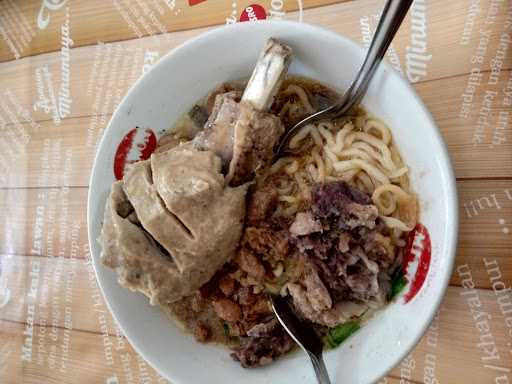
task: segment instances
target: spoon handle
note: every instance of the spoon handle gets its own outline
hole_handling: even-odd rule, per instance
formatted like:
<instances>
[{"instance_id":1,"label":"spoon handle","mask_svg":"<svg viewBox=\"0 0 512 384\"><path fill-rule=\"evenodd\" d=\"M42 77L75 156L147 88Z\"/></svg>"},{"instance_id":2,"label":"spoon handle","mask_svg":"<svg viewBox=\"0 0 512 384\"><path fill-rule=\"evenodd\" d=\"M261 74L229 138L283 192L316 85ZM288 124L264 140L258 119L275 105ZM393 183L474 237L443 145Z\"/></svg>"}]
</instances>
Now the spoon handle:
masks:
<instances>
[{"instance_id":1,"label":"spoon handle","mask_svg":"<svg viewBox=\"0 0 512 384\"><path fill-rule=\"evenodd\" d=\"M383 9L381 17L364 61L355 79L351 85L344 98L348 102L343 106L344 112L360 102L366 92L370 82L382 59L408 11L413 0L388 0Z\"/></svg>"},{"instance_id":2,"label":"spoon handle","mask_svg":"<svg viewBox=\"0 0 512 384\"><path fill-rule=\"evenodd\" d=\"M402 22L413 1L414 0L387 0L382 12L380 20L363 63L358 72L354 80L339 102L323 110L317 112L303 119L285 133L281 139L278 147L276 151L276 158L283 152L290 138L301 128L306 125L322 118L333 117L338 117L345 114L355 105L359 103L365 94L372 78Z\"/></svg>"},{"instance_id":3,"label":"spoon handle","mask_svg":"<svg viewBox=\"0 0 512 384\"><path fill-rule=\"evenodd\" d=\"M308 354L310 358L317 378L318 384L331 384L326 367L321 354L317 356L311 353L308 353Z\"/></svg>"}]
</instances>

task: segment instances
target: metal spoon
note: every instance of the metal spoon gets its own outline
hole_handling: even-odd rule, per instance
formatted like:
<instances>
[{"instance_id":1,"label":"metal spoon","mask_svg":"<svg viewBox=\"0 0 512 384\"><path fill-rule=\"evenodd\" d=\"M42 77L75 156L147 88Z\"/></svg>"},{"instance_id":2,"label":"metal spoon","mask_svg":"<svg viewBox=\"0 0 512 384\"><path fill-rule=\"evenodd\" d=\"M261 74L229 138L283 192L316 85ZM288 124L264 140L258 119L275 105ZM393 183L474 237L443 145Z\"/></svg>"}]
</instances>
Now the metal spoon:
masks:
<instances>
[{"instance_id":1,"label":"metal spoon","mask_svg":"<svg viewBox=\"0 0 512 384\"><path fill-rule=\"evenodd\" d=\"M292 310L287 300L280 296L270 295L270 299L274 313L283 327L299 346L309 357L311 361L317 378L318 384L331 384L322 356L323 344L321 340L310 325L298 319Z\"/></svg>"},{"instance_id":2,"label":"metal spoon","mask_svg":"<svg viewBox=\"0 0 512 384\"><path fill-rule=\"evenodd\" d=\"M364 61L349 89L344 94L340 101L333 105L311 115L299 122L293 127L282 137L276 153L276 157L282 153L289 140L298 130L304 126L320 119L335 118L347 113L352 107L360 102L368 89L369 84L406 14L413 0L388 0L385 5L379 22Z\"/></svg>"}]
</instances>

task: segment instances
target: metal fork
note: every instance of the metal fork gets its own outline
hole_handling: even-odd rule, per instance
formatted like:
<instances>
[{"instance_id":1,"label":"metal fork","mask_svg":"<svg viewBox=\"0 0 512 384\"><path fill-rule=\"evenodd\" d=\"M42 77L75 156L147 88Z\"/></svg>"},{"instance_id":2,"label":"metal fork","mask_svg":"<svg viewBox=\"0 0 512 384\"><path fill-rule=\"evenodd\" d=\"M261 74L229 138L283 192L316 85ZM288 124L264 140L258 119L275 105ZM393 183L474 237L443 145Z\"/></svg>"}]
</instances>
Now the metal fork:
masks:
<instances>
[{"instance_id":1,"label":"metal fork","mask_svg":"<svg viewBox=\"0 0 512 384\"><path fill-rule=\"evenodd\" d=\"M274 313L283 327L305 353L309 356L317 378L318 384L331 384L326 367L324 363L322 354L323 348L323 343L311 326L307 323L302 321L297 318L286 299L280 296L270 295L270 299Z\"/></svg>"},{"instance_id":2,"label":"metal fork","mask_svg":"<svg viewBox=\"0 0 512 384\"><path fill-rule=\"evenodd\" d=\"M302 127L320 119L335 118L346 114L352 107L360 102L364 96L368 88L369 84L388 48L403 20L413 0L388 0L384 7L380 20L363 63L351 85L339 101L335 104L311 115L299 122L293 127L282 137L276 153L276 157L280 155L283 151L291 137Z\"/></svg>"}]
</instances>

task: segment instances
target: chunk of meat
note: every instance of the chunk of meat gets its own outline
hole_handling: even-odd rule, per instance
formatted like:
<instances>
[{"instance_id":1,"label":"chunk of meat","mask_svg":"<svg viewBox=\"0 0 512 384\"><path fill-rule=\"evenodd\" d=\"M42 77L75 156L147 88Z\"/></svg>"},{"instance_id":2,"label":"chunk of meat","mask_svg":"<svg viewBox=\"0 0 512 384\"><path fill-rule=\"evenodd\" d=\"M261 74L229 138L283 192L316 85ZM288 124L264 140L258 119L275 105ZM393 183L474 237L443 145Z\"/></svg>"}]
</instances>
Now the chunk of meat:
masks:
<instances>
[{"instance_id":1,"label":"chunk of meat","mask_svg":"<svg viewBox=\"0 0 512 384\"><path fill-rule=\"evenodd\" d=\"M334 327L339 324L346 322L352 318L361 316L368 308L366 304L361 304L350 301L337 302L332 308L321 311L316 311L312 306L308 299L306 290L298 284L288 283L288 289L293 300L294 306L301 316L315 323L329 327Z\"/></svg>"},{"instance_id":2,"label":"chunk of meat","mask_svg":"<svg viewBox=\"0 0 512 384\"><path fill-rule=\"evenodd\" d=\"M239 321L242 317L242 312L240 306L232 300L225 298L220 298L213 301L212 304L217 315L222 319L231 322Z\"/></svg>"},{"instance_id":3,"label":"chunk of meat","mask_svg":"<svg viewBox=\"0 0 512 384\"><path fill-rule=\"evenodd\" d=\"M277 206L279 193L272 185L265 185L264 187L255 190L249 197L246 218L246 222L248 226L254 226L268 218Z\"/></svg>"},{"instance_id":4,"label":"chunk of meat","mask_svg":"<svg viewBox=\"0 0 512 384\"><path fill-rule=\"evenodd\" d=\"M292 240L301 254L306 257L306 272L308 263L313 263L318 273L307 275L300 280L304 286L306 277L317 276L330 296L333 304L340 301L357 300L365 302L380 296L386 287L380 284L379 276L382 268L387 268L394 259L394 251L389 238L380 233L386 229L378 217L377 209L365 193L343 182L334 182L322 184L315 184L312 189L312 208L308 218L298 213L290 229L293 235ZM309 319L314 319L314 312L322 312L326 310L310 297L307 289L294 287L295 299ZM322 223L322 232L313 232L309 230L313 220ZM302 295L307 299L307 303L302 301Z\"/></svg>"},{"instance_id":5,"label":"chunk of meat","mask_svg":"<svg viewBox=\"0 0 512 384\"><path fill-rule=\"evenodd\" d=\"M242 242L256 253L274 262L281 261L289 254L290 246L287 234L283 231L274 231L267 227L249 227L245 230Z\"/></svg>"},{"instance_id":6,"label":"chunk of meat","mask_svg":"<svg viewBox=\"0 0 512 384\"><path fill-rule=\"evenodd\" d=\"M380 233L376 231L372 231L368 236L368 241L365 242L364 246L364 250L372 260L376 261L382 268L387 268L392 265L395 260L395 248L391 241L391 238Z\"/></svg>"},{"instance_id":7,"label":"chunk of meat","mask_svg":"<svg viewBox=\"0 0 512 384\"><path fill-rule=\"evenodd\" d=\"M251 306L255 304L258 298L252 291L249 287L242 287L236 292L235 296L238 302L242 305L247 306Z\"/></svg>"},{"instance_id":8,"label":"chunk of meat","mask_svg":"<svg viewBox=\"0 0 512 384\"><path fill-rule=\"evenodd\" d=\"M114 184L105 213L105 220L100 241L103 245L102 259L106 265L117 270L121 284L135 290L140 290L149 297L151 303L165 305L192 293L208 281L234 254L241 236L245 210L245 195L248 187L228 188L220 171L220 159L211 152L193 150L190 145L181 145L163 153L153 154L150 160L135 163L127 172L123 182ZM116 211L116 207L120 209L121 215ZM121 216L128 214L127 219Z\"/></svg>"},{"instance_id":9,"label":"chunk of meat","mask_svg":"<svg viewBox=\"0 0 512 384\"><path fill-rule=\"evenodd\" d=\"M344 224L350 228L355 228L361 226L363 226L371 229L375 227L375 223L378 216L378 208L374 205L364 205L356 203L351 203L346 206L346 211L348 216Z\"/></svg>"},{"instance_id":10,"label":"chunk of meat","mask_svg":"<svg viewBox=\"0 0 512 384\"><path fill-rule=\"evenodd\" d=\"M237 102L240 101L245 85L241 82L237 83L233 82L224 83L219 86L210 92L206 100L206 111L208 115L211 115L214 109L216 100L218 95L223 94L230 92L235 92L236 97L235 99Z\"/></svg>"},{"instance_id":11,"label":"chunk of meat","mask_svg":"<svg viewBox=\"0 0 512 384\"><path fill-rule=\"evenodd\" d=\"M244 91L240 103L236 102L236 92L230 92L216 96L215 106L203 132L194 141L197 148L211 150L222 157L224 168L229 164L227 178L229 185L238 186L252 179L257 171L266 167L272 158L274 148L284 131L281 121L278 117L267 112L285 75L291 60L291 49L273 39L269 39L266 46L259 58L252 75Z\"/></svg>"},{"instance_id":12,"label":"chunk of meat","mask_svg":"<svg viewBox=\"0 0 512 384\"><path fill-rule=\"evenodd\" d=\"M363 300L366 300L377 295L379 291L378 277L379 267L375 262L369 259L362 249L358 247L354 249L353 254L356 258L356 261L346 266L345 277L346 275L346 282L353 292L355 296Z\"/></svg>"},{"instance_id":13,"label":"chunk of meat","mask_svg":"<svg viewBox=\"0 0 512 384\"><path fill-rule=\"evenodd\" d=\"M252 252L245 248L241 248L236 256L235 260L239 266L241 270L245 272L256 279L256 281L263 281L266 272L264 267L257 258Z\"/></svg>"},{"instance_id":14,"label":"chunk of meat","mask_svg":"<svg viewBox=\"0 0 512 384\"><path fill-rule=\"evenodd\" d=\"M230 185L240 185L254 178L255 174L265 168L273 158L274 154L274 149L277 144L279 139L284 132L284 128L279 117L255 109L250 105L243 102L240 103L240 112L234 130L233 155L226 178Z\"/></svg>"},{"instance_id":15,"label":"chunk of meat","mask_svg":"<svg viewBox=\"0 0 512 384\"><path fill-rule=\"evenodd\" d=\"M305 319L307 319L316 322L318 312L314 310L314 309L307 296L306 289L299 284L295 283L288 283L286 286L289 293L293 300L295 307Z\"/></svg>"},{"instance_id":16,"label":"chunk of meat","mask_svg":"<svg viewBox=\"0 0 512 384\"><path fill-rule=\"evenodd\" d=\"M278 326L278 322L275 318L265 323L259 323L255 325L247 331L247 335L251 337L260 337L271 332L273 330Z\"/></svg>"},{"instance_id":17,"label":"chunk of meat","mask_svg":"<svg viewBox=\"0 0 512 384\"><path fill-rule=\"evenodd\" d=\"M227 276L222 276L219 281L219 288L224 295L228 297L232 295L235 291L236 287L236 283L234 279L229 276L225 275Z\"/></svg>"},{"instance_id":18,"label":"chunk of meat","mask_svg":"<svg viewBox=\"0 0 512 384\"><path fill-rule=\"evenodd\" d=\"M260 295L256 295L256 299L253 305L248 306L244 307L244 316L245 320L249 322L260 321L260 319L268 316L272 311L270 304L263 294L258 294Z\"/></svg>"},{"instance_id":19,"label":"chunk of meat","mask_svg":"<svg viewBox=\"0 0 512 384\"><path fill-rule=\"evenodd\" d=\"M295 346L294 342L284 329L280 326L279 326L269 332L258 337L250 337L242 339L242 344L235 348L233 353L231 355L234 360L239 361L244 368L255 367L265 365L270 363L280 356L291 350Z\"/></svg>"},{"instance_id":20,"label":"chunk of meat","mask_svg":"<svg viewBox=\"0 0 512 384\"><path fill-rule=\"evenodd\" d=\"M222 94L218 94L215 99L213 110L208 119L203 129L194 139L194 145L198 148L204 150L209 150L220 156L224 168L226 169L233 156L233 149L235 124L239 118L240 108L238 101L240 100L240 92L229 92Z\"/></svg>"},{"instance_id":21,"label":"chunk of meat","mask_svg":"<svg viewBox=\"0 0 512 384\"><path fill-rule=\"evenodd\" d=\"M370 228L374 228L376 224L375 222L378 216L378 211L376 206L372 205L370 197L356 188L350 186L345 182L339 181L322 184L315 184L312 189L312 211L315 217L321 219L329 221L335 221L332 223L341 229L352 229L360 226L364 226Z\"/></svg>"},{"instance_id":22,"label":"chunk of meat","mask_svg":"<svg viewBox=\"0 0 512 384\"><path fill-rule=\"evenodd\" d=\"M328 291L318 274L316 267L313 263L307 262L305 267L304 278L303 282L306 289L306 295L312 307L316 311L322 311L328 309L332 307L332 300Z\"/></svg>"},{"instance_id":23,"label":"chunk of meat","mask_svg":"<svg viewBox=\"0 0 512 384\"><path fill-rule=\"evenodd\" d=\"M290 233L295 236L302 236L317 232L322 232L323 228L322 229L322 224L313 217L312 213L308 211L309 212L301 212L297 213L294 221L289 229Z\"/></svg>"},{"instance_id":24,"label":"chunk of meat","mask_svg":"<svg viewBox=\"0 0 512 384\"><path fill-rule=\"evenodd\" d=\"M198 325L197 323L195 330L194 335L198 341L203 342L204 342L208 341L211 335L211 331L210 330L206 325L199 323Z\"/></svg>"},{"instance_id":25,"label":"chunk of meat","mask_svg":"<svg viewBox=\"0 0 512 384\"><path fill-rule=\"evenodd\" d=\"M343 232L339 235L338 247L339 251L343 253L348 252L350 248L350 243L351 237L349 233Z\"/></svg>"},{"instance_id":26,"label":"chunk of meat","mask_svg":"<svg viewBox=\"0 0 512 384\"><path fill-rule=\"evenodd\" d=\"M293 242L297 247L300 252L316 257L320 259L324 259L328 258L334 243L338 238L337 234L333 231L325 231L322 233L312 233L311 235L305 236L293 237Z\"/></svg>"},{"instance_id":27,"label":"chunk of meat","mask_svg":"<svg viewBox=\"0 0 512 384\"><path fill-rule=\"evenodd\" d=\"M196 288L189 272L181 274L172 259L162 251L149 234L141 227L122 217L116 209L122 209L121 213L126 214L127 210L133 209L130 204L122 187L123 183L119 181L114 183L105 209L104 220L101 235L99 240L102 244L101 260L104 265L116 271L120 285L135 291L141 292L150 298L150 303L164 305L188 294Z\"/></svg>"}]
</instances>

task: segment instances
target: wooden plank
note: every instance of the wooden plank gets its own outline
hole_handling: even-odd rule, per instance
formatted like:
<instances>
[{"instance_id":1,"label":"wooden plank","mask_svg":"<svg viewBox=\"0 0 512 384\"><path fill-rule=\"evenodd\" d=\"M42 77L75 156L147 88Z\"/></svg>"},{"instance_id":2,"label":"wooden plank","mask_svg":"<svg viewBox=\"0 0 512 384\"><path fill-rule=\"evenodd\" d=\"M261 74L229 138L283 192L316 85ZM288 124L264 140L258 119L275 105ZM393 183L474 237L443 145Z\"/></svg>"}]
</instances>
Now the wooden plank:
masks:
<instances>
[{"instance_id":1,"label":"wooden plank","mask_svg":"<svg viewBox=\"0 0 512 384\"><path fill-rule=\"evenodd\" d=\"M512 280L512 181L471 180L471 181L458 181L460 223L459 232L459 245L456 266L463 266L467 264L473 272L475 280L479 286L488 288L492 286L489 273L497 266L507 282ZM455 272L450 283L459 285L461 279Z\"/></svg>"},{"instance_id":2,"label":"wooden plank","mask_svg":"<svg viewBox=\"0 0 512 384\"><path fill-rule=\"evenodd\" d=\"M507 374L512 366L512 361L510 357L510 329L506 325L506 317L502 314L497 302L497 297L492 291L478 290L471 292L466 296L468 291L462 288L450 287L441 306L438 316L433 322L419 344L407 358L390 373L395 377L400 377L402 383L412 381L422 383L494 383L495 378ZM476 325L486 314L492 314L485 322L490 331L479 331ZM466 301L471 296L474 305L478 300L480 307L471 309ZM498 358L492 360L488 353L495 345ZM486 353L484 346L489 348ZM485 325L480 321L480 327ZM487 341L489 344L481 345Z\"/></svg>"},{"instance_id":3,"label":"wooden plank","mask_svg":"<svg viewBox=\"0 0 512 384\"><path fill-rule=\"evenodd\" d=\"M0 383L69 383L82 382L107 383L164 382L139 358L113 322L98 289L88 256L86 213L87 188L95 147L114 109L134 81L169 50L199 34L227 21L235 2L234 17L238 18L244 6L255 3L271 6L271 0L203 1L190 7L188 0L177 0L173 11L167 5L175 1L158 0L66 1L60 9L42 11L49 22L45 30L37 29L37 16L47 0L0 0L0 213ZM387 57L410 80L438 123L452 156L458 183L460 206L460 237L455 269L439 315L418 347L380 383L512 383L512 331L510 284L512 277L512 152L510 114L512 110L512 1L495 0L464 1L416 0ZM317 24L366 44L375 26L383 0L304 0L304 21ZM144 30L150 11L130 26L116 4L129 4L136 10L150 9L170 34L148 37L158 29ZM22 361L23 348L33 316L32 362ZM61 117L45 110L50 87L61 106ZM286 0L284 6L287 19L299 19L296 0ZM20 60L13 60L12 50L5 44L8 39L20 50ZM61 38L68 26L72 42ZM53 9L65 1L54 0ZM137 28L144 37L135 39ZM67 67L67 44L71 48ZM65 97L69 79L69 98Z\"/></svg>"},{"instance_id":4,"label":"wooden plank","mask_svg":"<svg viewBox=\"0 0 512 384\"><path fill-rule=\"evenodd\" d=\"M22 324L0 321L0 334L3 350L8 351L6 355L7 363L7 371L1 372L2 383L17 384L22 382L28 384L52 383L75 384L79 380L88 383L153 383L164 384L168 382L157 374L133 349L124 337L110 330L108 334L94 334L73 330L69 330L52 339L46 327L34 326L33 331L31 361L23 360L22 348L27 337L22 334L26 330L26 326Z\"/></svg>"},{"instance_id":5,"label":"wooden plank","mask_svg":"<svg viewBox=\"0 0 512 384\"><path fill-rule=\"evenodd\" d=\"M203 28L172 33L161 44L149 38L138 39L109 44L101 42L91 46L75 48L70 52L69 71L69 87L70 111L62 117L77 117L88 116L93 113L93 105L97 98L101 110L108 114L112 113L116 105L115 100L119 101L125 95L129 88L143 73L144 65L154 64L161 57L170 50L199 34L212 28ZM49 91L51 87L58 104L62 81L61 58L59 52L55 52L0 64L0 85L14 94L20 106L29 111L35 121L52 120L54 113L45 111L43 99L50 99ZM112 100L105 104L105 96L109 89L112 93ZM26 121L23 116L19 116L20 121ZM41 92L45 95L40 97Z\"/></svg>"},{"instance_id":6,"label":"wooden plank","mask_svg":"<svg viewBox=\"0 0 512 384\"><path fill-rule=\"evenodd\" d=\"M12 254L54 256L83 258L81 248L76 249L76 243L80 246L87 243L86 204L88 190L84 188L56 188L54 189L44 189L0 190L0 205L4 213L1 220L0 245L3 254Z\"/></svg>"},{"instance_id":7,"label":"wooden plank","mask_svg":"<svg viewBox=\"0 0 512 384\"><path fill-rule=\"evenodd\" d=\"M0 211L6 212L5 219L0 224L0 254L32 255L73 257L83 259L85 255L83 250L87 242L87 229L85 204L88 189L72 188L66 193L61 190L34 189L24 190L0 190ZM459 243L456 266L468 264L474 272L475 283L481 288L491 288L492 284L486 269L484 260L497 262L503 275L508 281L512 281L512 210L512 181L486 180L458 181L460 221ZM460 280L455 273L450 283L460 286Z\"/></svg>"},{"instance_id":8,"label":"wooden plank","mask_svg":"<svg viewBox=\"0 0 512 384\"><path fill-rule=\"evenodd\" d=\"M107 113L113 112L116 104L102 99L110 87L114 95L124 96L130 85L141 75L144 64L150 65L178 45L211 28L204 28L171 33L159 42L149 37L108 45L95 45L73 48L70 53L69 72L70 111L65 117L86 116L92 114L92 107L98 97L101 108ZM436 0L429 3L426 15L426 26L428 54L433 56L426 64L426 74L417 78L421 82L469 74L473 70L489 72L491 61L498 53L505 11L500 12L497 21L490 26L490 40L482 57L483 63L476 65L470 63L480 40L478 33L473 33L465 45L458 44L458 39L464 24L466 6L464 2L450 2L448 11L446 1ZM52 112L47 113L40 105L35 112L34 107L40 98L38 94L40 90L48 97L48 81L44 72L47 66L54 92L57 98L63 76L60 52L56 52L4 63L0 67L0 86L13 92L22 107L31 112L35 121L52 120ZM375 24L374 14L380 9L381 2L377 0L361 0L304 10L305 21L321 25L361 42L369 37L368 31L373 31ZM401 70L407 72L406 49L412 44L411 21L407 18L393 45L397 55ZM468 82L467 78L458 83L454 93L446 88L447 95L460 109L462 101L461 97ZM477 84L477 96L483 94L489 80L489 73L484 73ZM511 52L506 50L502 61L502 71L512 68ZM436 26L447 24L457 30L447 35ZM475 21L475 32L485 16L483 11ZM482 2L482 10L486 10L487 2ZM121 56L114 66L115 56ZM96 93L97 85L102 89ZM475 103L475 112L479 109ZM108 82L113 77L113 84Z\"/></svg>"},{"instance_id":9,"label":"wooden plank","mask_svg":"<svg viewBox=\"0 0 512 384\"><path fill-rule=\"evenodd\" d=\"M6 30L9 37L13 39L21 57L61 50L61 27L67 23L74 47L94 44L98 41L110 42L131 39L144 36L159 35L163 32L171 32L226 23L226 19L231 17L233 11L237 21L244 8L255 3L250 0L239 0L235 2L222 0L206 0L196 5L187 0L161 1L140 0L131 3L121 0L112 1L92 0L87 2L75 1L53 1L53 7L45 7L40 0L25 0L16 4L19 11L15 11L15 15L22 14L28 25L22 29L21 26L12 27L9 22L13 17L8 17L1 24ZM285 17L282 13L289 13L298 8L299 2L295 0L285 0L272 8L270 0L261 0L256 3L264 7L268 16ZM3 38L0 42L0 62L14 59L14 54ZM303 7L316 7L341 0L306 0ZM28 28L34 32L27 45L16 41ZM13 7L5 0L1 10L8 11ZM94 28L91 29L90 20L94 20ZM129 18L133 27L127 22ZM43 30L38 27L46 25Z\"/></svg>"},{"instance_id":10,"label":"wooden plank","mask_svg":"<svg viewBox=\"0 0 512 384\"><path fill-rule=\"evenodd\" d=\"M489 356L481 345L483 334L478 331L474 317L466 301L467 297L462 294L463 288L450 287L444 300L439 314L419 344L408 357L391 372L392 377L387 383L394 383L398 379L421 383L427 383L434 378L441 382L454 383L458 382L491 383L500 373L494 368L484 367L486 365L507 370L512 368L511 361L508 357L509 343L508 329L493 290L475 290L470 297L478 297L481 312L494 314L486 320L489 330L486 340L496 347L500 359L482 359ZM33 361L23 363L23 373L26 381L29 376L53 378L53 374L58 374L59 382L70 382L68 376L71 372L98 382L113 372L119 375L122 368L120 357L121 353L128 353L135 358L132 349L122 336L116 337L116 330L108 326L108 336L100 331L96 333L77 331L74 327L66 334L61 328L55 341L47 337L39 344L41 332L51 332L48 327L34 326L32 357ZM1 321L0 326L2 340L8 340L7 344L13 351L9 357L12 365L19 363L21 347L24 340L22 333L25 328L23 324ZM65 372L56 372L48 367L48 354L39 353L38 347L41 343L47 352L56 344L56 368L60 367L63 355L67 359ZM104 337L108 337L112 345L112 365L108 365L110 353L104 350ZM62 348L66 340L65 335L70 339L68 353L63 353L67 348ZM116 350L117 342L122 344L121 352ZM73 320L80 318L73 311ZM41 366L37 364L39 358L44 362ZM10 374L15 379L16 369Z\"/></svg>"},{"instance_id":11,"label":"wooden plank","mask_svg":"<svg viewBox=\"0 0 512 384\"><path fill-rule=\"evenodd\" d=\"M0 377L5 384L15 384L23 382L22 362L20 359L19 353L21 345L20 339L24 328L24 326L19 324L13 324L0 320L0 338L1 342L0 347Z\"/></svg>"},{"instance_id":12,"label":"wooden plank","mask_svg":"<svg viewBox=\"0 0 512 384\"><path fill-rule=\"evenodd\" d=\"M505 84L510 83L510 88L512 92L512 71L504 71L500 74L498 83L494 85L488 85L483 89L475 94L472 101L471 110L468 116L462 114L461 97L469 81L470 75L465 75L424 82L415 85L416 90L433 116L447 143L455 173L457 178L500 177L510 177L512 173L512 122L512 93L508 96L504 91ZM485 74L483 79L487 79L489 74Z\"/></svg>"},{"instance_id":13,"label":"wooden plank","mask_svg":"<svg viewBox=\"0 0 512 384\"><path fill-rule=\"evenodd\" d=\"M89 186L89 173L94 160L95 146L108 122L111 115L103 109L94 107L94 114L90 117L81 117L62 120L58 126L52 121L42 121L38 123L22 123L18 126L9 124L4 127L5 136L0 136L0 147L4 149L0 154L0 167L4 168L0 176L0 186L20 188L24 187ZM460 106L457 102L468 76L464 75L456 78L443 79L416 84L416 89L433 115L447 143L452 158L456 176L462 178L497 177L512 177L512 140L508 139L512 132L512 108L503 104L507 102L507 97L499 92L491 106L484 102L485 95L480 93L474 98L475 107L474 112L466 118L460 117ZM61 178L45 177L42 171L42 161L55 146L59 148L61 160L69 161L58 161L54 170ZM489 105L487 124L481 131L481 113ZM512 79L512 71L505 71L501 74L502 80ZM28 139L26 144L18 142L20 130ZM118 103L114 98L107 98L109 102ZM500 86L493 87L498 92Z\"/></svg>"},{"instance_id":14,"label":"wooden plank","mask_svg":"<svg viewBox=\"0 0 512 384\"><path fill-rule=\"evenodd\" d=\"M29 305L34 304L33 323L48 328L49 334L62 334L67 327L71 326L74 330L102 334L101 327L105 326L109 329L111 334L115 334L116 323L111 316L96 281L96 276L89 257L85 258L88 246L84 244L80 251L82 258L56 257L10 256L2 256L1 262L2 268L2 275L0 279L0 298L4 298L0 319L20 323L27 323Z\"/></svg>"},{"instance_id":15,"label":"wooden plank","mask_svg":"<svg viewBox=\"0 0 512 384\"><path fill-rule=\"evenodd\" d=\"M9 188L56 187L72 186L77 187L87 187L94 158L95 147L86 145L89 129L92 123L90 118L65 119L60 126L55 126L52 121L41 122L39 127L33 127L27 123L22 124L25 132L30 139L25 146L16 145L11 136L0 136L0 145L5 151L0 152L0 169L4 170L0 175L0 186ZM102 131L111 117L107 115L103 124L98 130ZM102 121L100 116L97 121Z\"/></svg>"}]
</instances>

